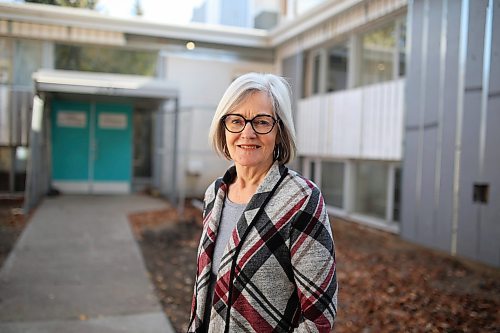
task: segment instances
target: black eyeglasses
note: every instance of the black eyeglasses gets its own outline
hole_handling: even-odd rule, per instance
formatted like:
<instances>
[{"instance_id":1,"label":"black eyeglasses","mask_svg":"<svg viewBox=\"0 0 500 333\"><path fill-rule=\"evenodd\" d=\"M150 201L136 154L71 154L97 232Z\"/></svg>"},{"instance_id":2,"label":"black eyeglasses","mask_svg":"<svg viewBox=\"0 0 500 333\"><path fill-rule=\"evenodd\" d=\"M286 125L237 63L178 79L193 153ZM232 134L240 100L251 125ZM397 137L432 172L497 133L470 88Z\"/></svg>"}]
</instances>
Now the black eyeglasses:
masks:
<instances>
[{"instance_id":1,"label":"black eyeglasses","mask_svg":"<svg viewBox=\"0 0 500 333\"><path fill-rule=\"evenodd\" d=\"M273 129L276 123L279 122L279 119L275 119L269 115L258 115L253 118L248 120L241 115L235 114L227 114L221 118L221 120L227 130L232 133L239 133L243 131L247 123L250 123L254 131L258 134L265 134L270 133Z\"/></svg>"}]
</instances>

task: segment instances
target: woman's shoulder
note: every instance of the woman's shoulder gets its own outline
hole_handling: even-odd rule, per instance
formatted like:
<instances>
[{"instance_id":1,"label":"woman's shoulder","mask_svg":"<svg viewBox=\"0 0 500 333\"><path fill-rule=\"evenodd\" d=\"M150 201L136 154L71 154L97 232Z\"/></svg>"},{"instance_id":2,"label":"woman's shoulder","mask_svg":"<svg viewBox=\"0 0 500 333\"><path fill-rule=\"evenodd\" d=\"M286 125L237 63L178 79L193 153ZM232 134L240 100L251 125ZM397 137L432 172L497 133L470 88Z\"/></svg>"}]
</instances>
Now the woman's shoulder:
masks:
<instances>
[{"instance_id":1,"label":"woman's shoulder","mask_svg":"<svg viewBox=\"0 0 500 333\"><path fill-rule=\"evenodd\" d=\"M307 192L320 192L320 190L318 186L311 180L307 178L298 172L294 170L290 169L288 169L288 175L291 181L292 182L288 182L290 186L294 186L299 187L303 189Z\"/></svg>"},{"instance_id":2,"label":"woman's shoulder","mask_svg":"<svg viewBox=\"0 0 500 333\"><path fill-rule=\"evenodd\" d=\"M205 198L213 196L215 196L218 190L223 182L222 177L220 177L216 179L206 188L205 194Z\"/></svg>"}]
</instances>

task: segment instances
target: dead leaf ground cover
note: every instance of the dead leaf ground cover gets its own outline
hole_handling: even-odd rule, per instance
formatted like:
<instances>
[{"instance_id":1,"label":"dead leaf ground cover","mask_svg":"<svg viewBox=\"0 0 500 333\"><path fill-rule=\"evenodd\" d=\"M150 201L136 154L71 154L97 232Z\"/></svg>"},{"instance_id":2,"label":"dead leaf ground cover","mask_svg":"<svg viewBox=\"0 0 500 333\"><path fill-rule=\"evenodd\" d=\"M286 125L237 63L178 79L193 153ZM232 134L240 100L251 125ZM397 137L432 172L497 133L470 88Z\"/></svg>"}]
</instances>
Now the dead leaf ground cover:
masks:
<instances>
[{"instance_id":1,"label":"dead leaf ground cover","mask_svg":"<svg viewBox=\"0 0 500 333\"><path fill-rule=\"evenodd\" d=\"M23 200L15 198L2 198L0 201L0 267L1 267L21 234L28 220L22 213Z\"/></svg>"},{"instance_id":2,"label":"dead leaf ground cover","mask_svg":"<svg viewBox=\"0 0 500 333\"><path fill-rule=\"evenodd\" d=\"M335 236L339 285L339 311L334 331L343 333L358 332L368 333L383 332L500 332L500 270L433 251L404 241L397 236L338 219L331 218ZM140 245L148 269L163 309L178 332L186 332L196 268L196 250L201 232L201 214L197 209L188 205L181 216L173 209L135 214L130 216L131 225Z\"/></svg>"}]
</instances>

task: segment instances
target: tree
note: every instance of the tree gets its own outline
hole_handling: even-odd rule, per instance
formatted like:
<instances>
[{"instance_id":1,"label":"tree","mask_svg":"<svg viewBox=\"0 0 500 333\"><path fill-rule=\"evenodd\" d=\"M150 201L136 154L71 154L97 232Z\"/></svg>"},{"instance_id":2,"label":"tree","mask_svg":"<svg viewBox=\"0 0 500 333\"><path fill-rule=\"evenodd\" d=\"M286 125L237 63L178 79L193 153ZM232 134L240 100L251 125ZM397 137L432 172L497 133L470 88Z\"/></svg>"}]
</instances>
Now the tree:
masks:
<instances>
[{"instance_id":1,"label":"tree","mask_svg":"<svg viewBox=\"0 0 500 333\"><path fill-rule=\"evenodd\" d=\"M97 5L98 0L25 0L26 3L37 3L53 5L61 6L78 8L82 8L95 9L96 3Z\"/></svg>"}]
</instances>

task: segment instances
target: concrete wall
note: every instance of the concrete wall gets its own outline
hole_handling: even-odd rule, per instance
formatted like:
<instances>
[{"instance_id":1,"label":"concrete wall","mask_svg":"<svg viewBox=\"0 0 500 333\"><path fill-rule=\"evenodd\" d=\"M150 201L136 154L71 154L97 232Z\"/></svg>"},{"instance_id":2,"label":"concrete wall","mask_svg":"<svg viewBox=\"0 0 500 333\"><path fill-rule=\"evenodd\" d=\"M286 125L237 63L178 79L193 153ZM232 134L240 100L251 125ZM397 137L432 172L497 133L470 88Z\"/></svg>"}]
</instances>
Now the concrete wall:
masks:
<instances>
[{"instance_id":1,"label":"concrete wall","mask_svg":"<svg viewBox=\"0 0 500 333\"><path fill-rule=\"evenodd\" d=\"M498 224L500 217L500 153L497 145L500 140L497 128L500 124L499 107L499 70L500 62L498 50L500 39L500 2L484 0L443 1L416 0L408 7L409 55L406 95L405 136L402 187L402 237L421 244L495 265L500 267L500 228ZM488 194L487 202L480 202L473 199L474 185L486 185Z\"/></svg>"}]
</instances>

